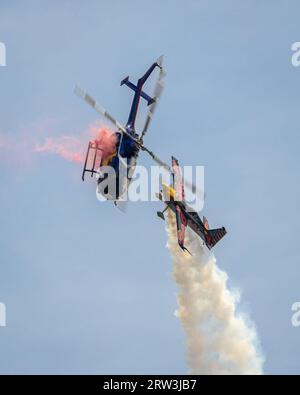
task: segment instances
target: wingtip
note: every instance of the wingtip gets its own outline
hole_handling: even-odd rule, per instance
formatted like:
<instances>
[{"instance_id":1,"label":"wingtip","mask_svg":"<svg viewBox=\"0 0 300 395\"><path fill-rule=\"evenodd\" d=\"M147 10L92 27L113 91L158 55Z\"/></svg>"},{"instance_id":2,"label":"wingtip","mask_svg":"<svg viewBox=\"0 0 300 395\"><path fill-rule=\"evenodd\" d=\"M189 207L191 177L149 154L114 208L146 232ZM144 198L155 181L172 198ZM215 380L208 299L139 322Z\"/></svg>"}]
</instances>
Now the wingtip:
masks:
<instances>
[{"instance_id":1,"label":"wingtip","mask_svg":"<svg viewBox=\"0 0 300 395\"><path fill-rule=\"evenodd\" d=\"M80 87L80 86L76 84L74 88L74 94L78 96L82 96L83 91Z\"/></svg>"},{"instance_id":2,"label":"wingtip","mask_svg":"<svg viewBox=\"0 0 300 395\"><path fill-rule=\"evenodd\" d=\"M177 165L179 165L179 162L177 158L172 155L171 158L171 160L176 162Z\"/></svg>"},{"instance_id":3,"label":"wingtip","mask_svg":"<svg viewBox=\"0 0 300 395\"><path fill-rule=\"evenodd\" d=\"M158 66L162 68L163 61L164 55L161 55L157 60L156 62Z\"/></svg>"}]
</instances>

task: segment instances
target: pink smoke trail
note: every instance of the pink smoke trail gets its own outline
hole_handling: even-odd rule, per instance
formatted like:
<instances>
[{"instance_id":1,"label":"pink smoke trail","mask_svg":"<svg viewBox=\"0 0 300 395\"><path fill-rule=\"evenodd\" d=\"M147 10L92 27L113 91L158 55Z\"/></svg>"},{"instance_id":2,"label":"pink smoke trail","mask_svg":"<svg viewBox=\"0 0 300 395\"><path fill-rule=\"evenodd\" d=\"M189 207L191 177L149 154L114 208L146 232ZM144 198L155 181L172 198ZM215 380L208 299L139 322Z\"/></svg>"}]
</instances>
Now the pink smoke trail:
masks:
<instances>
[{"instance_id":1,"label":"pink smoke trail","mask_svg":"<svg viewBox=\"0 0 300 395\"><path fill-rule=\"evenodd\" d=\"M102 151L102 157L105 158L112 154L116 148L116 136L109 128L95 124L94 124L89 127L88 132L76 137L72 136L48 137L43 144L37 144L34 149L35 152L46 153L52 153L58 155L64 159L71 162L80 163L84 162L87 144L89 139L92 139L92 142L97 142L98 146L100 146Z\"/></svg>"},{"instance_id":2,"label":"pink smoke trail","mask_svg":"<svg viewBox=\"0 0 300 395\"><path fill-rule=\"evenodd\" d=\"M46 139L46 141L41 145L37 145L33 151L43 153L52 153L56 154L60 156L64 159L70 161L80 163L84 160L84 154L81 150L81 146L79 138L68 136L63 136L57 138L51 137Z\"/></svg>"}]
</instances>

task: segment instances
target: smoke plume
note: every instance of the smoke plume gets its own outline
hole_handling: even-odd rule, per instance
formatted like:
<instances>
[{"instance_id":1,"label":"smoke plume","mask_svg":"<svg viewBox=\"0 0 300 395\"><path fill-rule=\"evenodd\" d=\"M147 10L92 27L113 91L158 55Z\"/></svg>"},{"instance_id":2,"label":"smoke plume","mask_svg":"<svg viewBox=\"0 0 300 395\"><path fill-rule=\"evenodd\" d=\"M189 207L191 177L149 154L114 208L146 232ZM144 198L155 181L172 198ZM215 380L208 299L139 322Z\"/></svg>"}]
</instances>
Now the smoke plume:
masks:
<instances>
[{"instance_id":1,"label":"smoke plume","mask_svg":"<svg viewBox=\"0 0 300 395\"><path fill-rule=\"evenodd\" d=\"M88 141L90 140L98 143L102 150L101 155L103 159L110 155L115 151L116 143L116 138L114 133L106 127L100 126L97 122L89 127L88 131L78 136L71 136L49 137L41 144L36 144L34 148L35 152L56 154L68 161L82 163L85 158Z\"/></svg>"},{"instance_id":2,"label":"smoke plume","mask_svg":"<svg viewBox=\"0 0 300 395\"><path fill-rule=\"evenodd\" d=\"M259 350L258 340L255 328L242 314L237 312L237 305L239 301L239 295L229 290L227 286L228 275L218 268L214 256L203 247L200 238L187 228L186 245L193 255L185 254L179 247L177 241L175 215L168 210L166 217L168 238L167 246L173 259L173 274L178 287L178 309L175 314L180 320L186 335L188 366L191 374L262 374L264 361Z\"/></svg>"},{"instance_id":3,"label":"smoke plume","mask_svg":"<svg viewBox=\"0 0 300 395\"><path fill-rule=\"evenodd\" d=\"M34 150L35 152L46 153L51 153L56 154L60 156L64 159L70 161L79 163L83 162L84 158L83 146L78 138L69 136L63 136L61 137L55 137L57 138L51 137L47 138L43 144L37 144Z\"/></svg>"}]
</instances>

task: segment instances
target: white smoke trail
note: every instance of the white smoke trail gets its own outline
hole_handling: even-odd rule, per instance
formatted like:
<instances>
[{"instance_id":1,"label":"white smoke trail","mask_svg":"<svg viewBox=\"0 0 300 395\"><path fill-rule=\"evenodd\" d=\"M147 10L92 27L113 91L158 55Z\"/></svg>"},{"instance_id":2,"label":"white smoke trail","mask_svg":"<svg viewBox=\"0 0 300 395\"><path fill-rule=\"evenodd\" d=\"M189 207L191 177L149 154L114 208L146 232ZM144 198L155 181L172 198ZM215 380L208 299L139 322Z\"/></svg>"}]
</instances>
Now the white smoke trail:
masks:
<instances>
[{"instance_id":1,"label":"white smoke trail","mask_svg":"<svg viewBox=\"0 0 300 395\"><path fill-rule=\"evenodd\" d=\"M256 331L253 325L248 322L244 316L238 313L236 309L239 298L238 293L230 291L227 286L227 274L218 268L214 256L203 248L201 240L191 230L187 229L186 240L186 246L193 255L185 254L179 247L177 241L175 215L168 210L166 217L168 238L167 246L170 251L174 263L173 274L179 289L178 298L178 309L176 313L182 324L187 338L187 353L189 369L191 374L262 374L264 360L259 350Z\"/></svg>"}]
</instances>

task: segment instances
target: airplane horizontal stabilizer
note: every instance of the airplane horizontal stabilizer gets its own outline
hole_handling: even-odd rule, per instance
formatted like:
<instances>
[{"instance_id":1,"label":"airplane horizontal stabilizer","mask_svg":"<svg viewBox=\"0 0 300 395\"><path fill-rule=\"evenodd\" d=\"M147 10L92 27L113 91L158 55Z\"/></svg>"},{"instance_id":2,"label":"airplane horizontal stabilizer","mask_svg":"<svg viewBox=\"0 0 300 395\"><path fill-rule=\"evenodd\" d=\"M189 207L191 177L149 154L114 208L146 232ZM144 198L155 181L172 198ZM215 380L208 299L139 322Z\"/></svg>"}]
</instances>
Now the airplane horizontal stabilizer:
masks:
<instances>
[{"instance_id":1,"label":"airplane horizontal stabilizer","mask_svg":"<svg viewBox=\"0 0 300 395\"><path fill-rule=\"evenodd\" d=\"M214 229L208 231L205 235L205 241L208 248L210 249L220 241L226 234L227 233L225 228L223 226L222 228Z\"/></svg>"}]
</instances>

